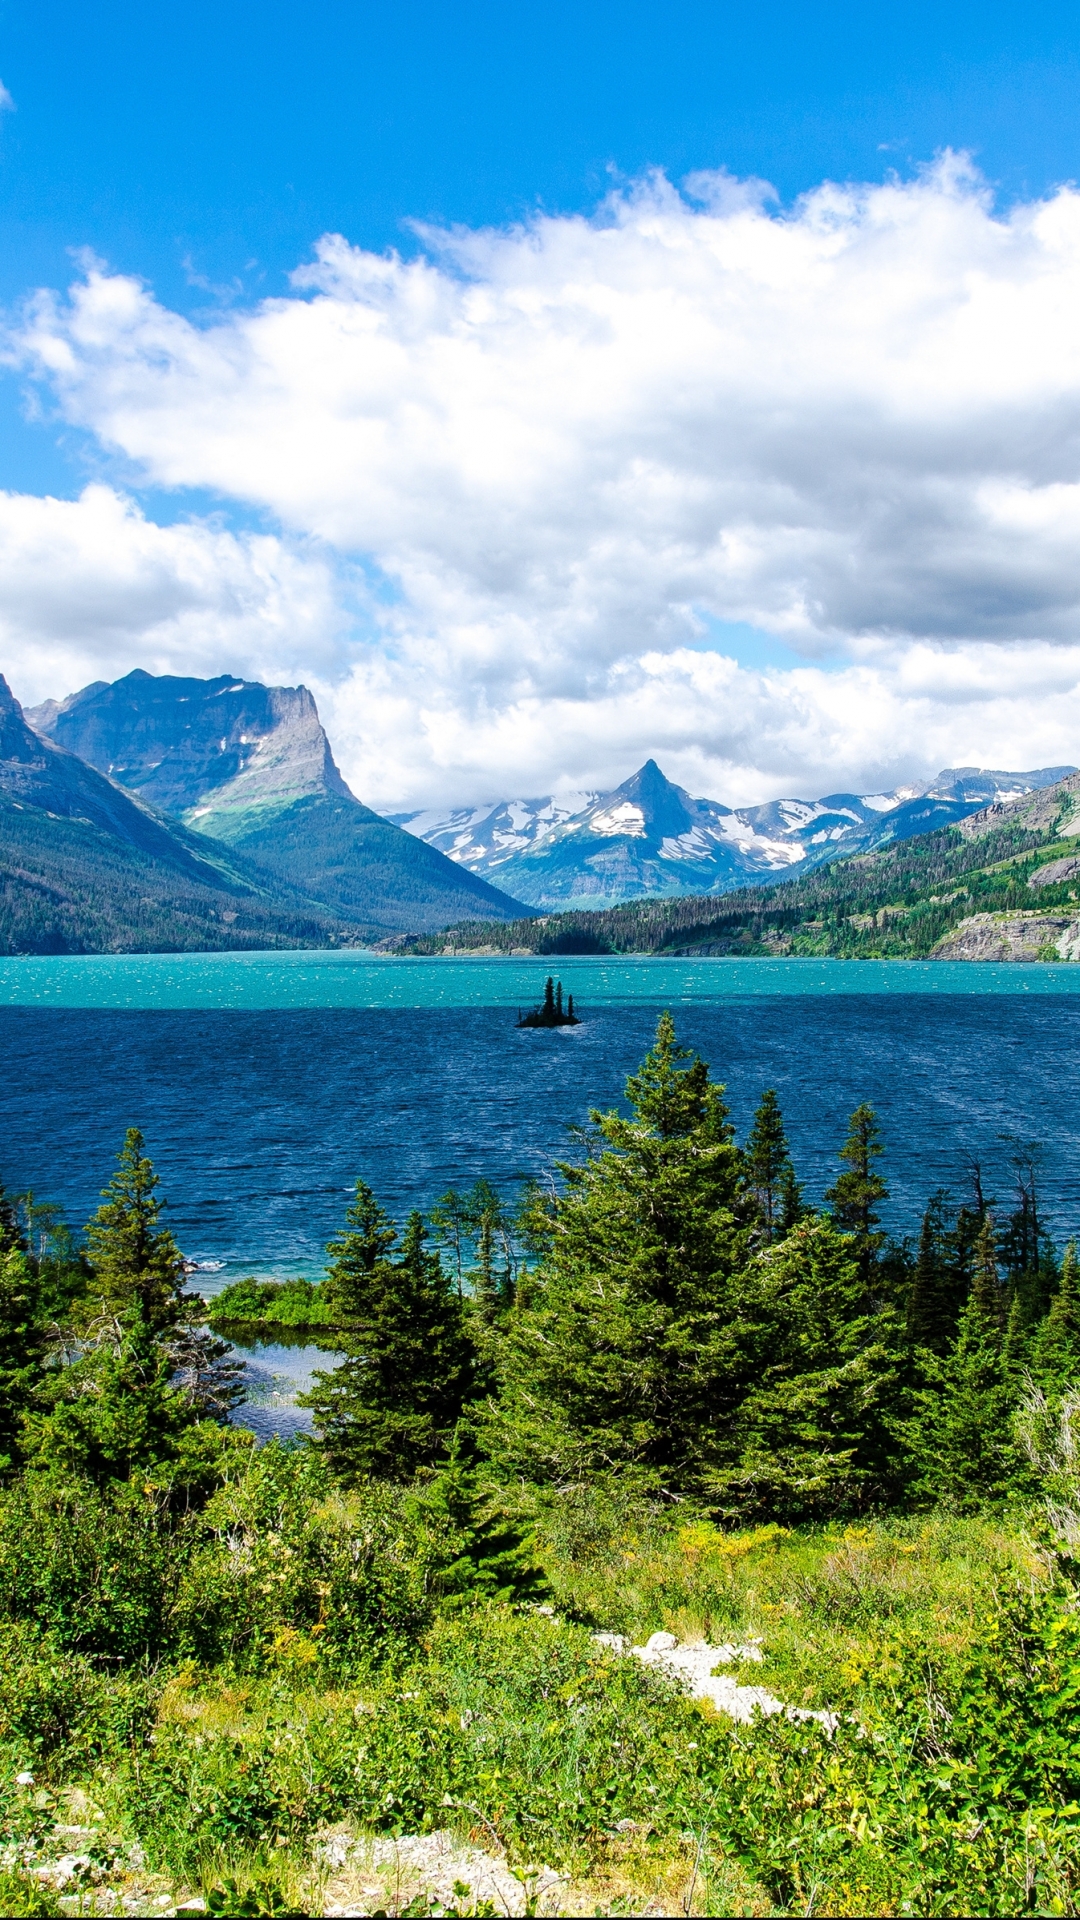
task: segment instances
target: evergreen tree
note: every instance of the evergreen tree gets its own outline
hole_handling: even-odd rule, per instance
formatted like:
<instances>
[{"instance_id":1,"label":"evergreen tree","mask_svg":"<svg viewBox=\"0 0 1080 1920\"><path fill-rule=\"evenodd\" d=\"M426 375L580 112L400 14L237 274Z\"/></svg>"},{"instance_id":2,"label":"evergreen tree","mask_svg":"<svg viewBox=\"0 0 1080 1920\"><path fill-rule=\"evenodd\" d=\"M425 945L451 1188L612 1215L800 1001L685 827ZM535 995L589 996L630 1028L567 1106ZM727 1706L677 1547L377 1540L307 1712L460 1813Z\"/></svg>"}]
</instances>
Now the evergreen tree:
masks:
<instances>
[{"instance_id":1,"label":"evergreen tree","mask_svg":"<svg viewBox=\"0 0 1080 1920\"><path fill-rule=\"evenodd\" d=\"M780 1222L782 1234L786 1236L800 1221L807 1217L808 1211L803 1199L803 1188L796 1178L793 1166L789 1161L781 1175L779 1199L780 1203Z\"/></svg>"},{"instance_id":2,"label":"evergreen tree","mask_svg":"<svg viewBox=\"0 0 1080 1920\"><path fill-rule=\"evenodd\" d=\"M445 1603L463 1605L481 1601L512 1603L541 1599L548 1586L536 1559L532 1531L507 1512L498 1488L483 1474L474 1444L460 1424L454 1433L445 1464L419 1487L408 1501L407 1509L443 1538L450 1552L436 1579Z\"/></svg>"},{"instance_id":3,"label":"evergreen tree","mask_svg":"<svg viewBox=\"0 0 1080 1920\"><path fill-rule=\"evenodd\" d=\"M770 1243L776 1239L784 1224L785 1204L785 1177L793 1175L788 1144L776 1091L770 1087L763 1094L743 1151L746 1181L759 1206L766 1241Z\"/></svg>"},{"instance_id":4,"label":"evergreen tree","mask_svg":"<svg viewBox=\"0 0 1080 1920\"><path fill-rule=\"evenodd\" d=\"M46 1352L46 1328L36 1271L16 1239L12 1239L5 1251L0 1252L0 1475L21 1464L21 1422L31 1407L40 1384Z\"/></svg>"},{"instance_id":5,"label":"evergreen tree","mask_svg":"<svg viewBox=\"0 0 1080 1920\"><path fill-rule=\"evenodd\" d=\"M1011 1419L1017 1401L1017 1387L1004 1356L997 1302L987 1295L984 1247L983 1286L973 1292L961 1313L956 1340L944 1356L922 1353L923 1386L914 1394L913 1414L901 1429L912 1461L912 1489L918 1499L969 1512L1023 1490L1025 1477L1022 1459L1011 1437Z\"/></svg>"},{"instance_id":6,"label":"evergreen tree","mask_svg":"<svg viewBox=\"0 0 1080 1920\"><path fill-rule=\"evenodd\" d=\"M710 1495L729 1517L806 1519L859 1510L880 1501L895 1486L898 1472L897 1449L890 1430L897 1395L896 1328L892 1316L878 1311L870 1300L850 1240L828 1220L808 1219L752 1262L743 1278L740 1303L749 1386L730 1423L729 1464L706 1475Z\"/></svg>"},{"instance_id":7,"label":"evergreen tree","mask_svg":"<svg viewBox=\"0 0 1080 1920\"><path fill-rule=\"evenodd\" d=\"M161 1335L173 1329L194 1303L183 1295L183 1260L169 1231L159 1225L161 1203L155 1196L159 1182L150 1160L145 1156L142 1132L133 1128L128 1130L118 1160L118 1170L103 1194L103 1204L87 1227L87 1247L96 1309L122 1319L133 1312L152 1335Z\"/></svg>"},{"instance_id":8,"label":"evergreen tree","mask_svg":"<svg viewBox=\"0 0 1080 1920\"><path fill-rule=\"evenodd\" d=\"M943 1354L954 1339L964 1296L959 1295L955 1240L947 1224L948 1193L939 1189L931 1197L923 1217L916 1263L907 1305L907 1334L912 1346Z\"/></svg>"},{"instance_id":9,"label":"evergreen tree","mask_svg":"<svg viewBox=\"0 0 1080 1920\"><path fill-rule=\"evenodd\" d=\"M0 1182L0 1259L12 1251L24 1252L28 1250L19 1219L18 1202L5 1189Z\"/></svg>"},{"instance_id":10,"label":"evergreen tree","mask_svg":"<svg viewBox=\"0 0 1080 1920\"><path fill-rule=\"evenodd\" d=\"M40 1378L34 1404L23 1421L22 1444L28 1463L40 1469L81 1474L102 1483L151 1473L175 1488L209 1487L227 1442L219 1430L236 1395L236 1366L227 1367L214 1379L228 1349L193 1325L205 1312L201 1300L183 1292L184 1263L170 1233L159 1225L158 1177L144 1152L141 1132L127 1132L116 1172L88 1229L89 1275L86 1295L76 1303L74 1333L64 1363Z\"/></svg>"},{"instance_id":11,"label":"evergreen tree","mask_svg":"<svg viewBox=\"0 0 1080 1920\"><path fill-rule=\"evenodd\" d=\"M385 1283L389 1254L397 1240L397 1230L368 1185L358 1178L353 1199L346 1211L346 1231L331 1241L326 1248L329 1259L324 1286L325 1299L335 1318L345 1325L366 1321L377 1308Z\"/></svg>"},{"instance_id":12,"label":"evergreen tree","mask_svg":"<svg viewBox=\"0 0 1080 1920\"><path fill-rule=\"evenodd\" d=\"M836 1226L854 1236L855 1250L864 1282L867 1286L876 1261L885 1240L875 1206L889 1194L883 1176L875 1171L874 1162L884 1152L874 1108L863 1102L850 1117L848 1136L838 1156L848 1164L825 1195Z\"/></svg>"},{"instance_id":13,"label":"evergreen tree","mask_svg":"<svg viewBox=\"0 0 1080 1920\"><path fill-rule=\"evenodd\" d=\"M549 1248L528 1284L529 1304L508 1321L502 1356L504 1391L489 1441L490 1450L539 1480L576 1478L615 1467L636 1470L653 1482L679 1490L695 1484L729 1412L741 1352L732 1309L732 1283L746 1256L749 1238L739 1156L718 1087L710 1083L707 1066L678 1045L671 1016L665 1012L641 1070L626 1082L633 1117L593 1113L602 1146L581 1165L564 1167L565 1189L555 1205Z\"/></svg>"},{"instance_id":14,"label":"evergreen tree","mask_svg":"<svg viewBox=\"0 0 1080 1920\"><path fill-rule=\"evenodd\" d=\"M987 1323L1001 1330L1005 1317L1005 1294L1000 1282L997 1260L997 1245L993 1217L986 1213L974 1249L972 1280L970 1297Z\"/></svg>"},{"instance_id":15,"label":"evergreen tree","mask_svg":"<svg viewBox=\"0 0 1080 1920\"><path fill-rule=\"evenodd\" d=\"M1080 1278L1075 1240L1070 1242L1065 1251L1059 1287L1051 1300L1049 1311L1036 1332L1032 1347L1032 1368L1038 1383L1049 1393L1061 1393L1074 1388L1080 1380Z\"/></svg>"},{"instance_id":16,"label":"evergreen tree","mask_svg":"<svg viewBox=\"0 0 1080 1920\"><path fill-rule=\"evenodd\" d=\"M437 1254L428 1251L422 1217L414 1211L407 1224L398 1261L386 1259L386 1229L369 1210L363 1218L376 1229L357 1228L357 1238L368 1238L356 1264L350 1264L356 1311L344 1341L345 1360L333 1373L316 1373L314 1387L301 1403L312 1407L320 1443L334 1470L345 1480L355 1482L370 1474L404 1480L445 1453L457 1421L475 1389L475 1354L465 1327L463 1306Z\"/></svg>"}]
</instances>

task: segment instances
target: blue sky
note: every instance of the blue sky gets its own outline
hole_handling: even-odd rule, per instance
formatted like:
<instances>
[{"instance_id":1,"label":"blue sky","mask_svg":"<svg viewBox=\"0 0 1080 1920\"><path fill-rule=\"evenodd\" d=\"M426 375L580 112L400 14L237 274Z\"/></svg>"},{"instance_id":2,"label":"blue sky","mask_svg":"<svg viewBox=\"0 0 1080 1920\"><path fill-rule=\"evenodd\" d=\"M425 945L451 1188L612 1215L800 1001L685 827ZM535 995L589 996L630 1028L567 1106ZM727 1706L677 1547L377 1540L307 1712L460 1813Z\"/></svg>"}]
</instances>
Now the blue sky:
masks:
<instances>
[{"instance_id":1,"label":"blue sky","mask_svg":"<svg viewBox=\"0 0 1080 1920\"><path fill-rule=\"evenodd\" d=\"M465 487L466 453L429 495L419 452L409 473L375 476L361 516L344 508L352 481L339 460L341 501L258 480L265 451L233 464L170 424L159 448L161 327L186 322L218 341L230 367L267 299L356 311L369 297L337 275L298 289L288 278L328 233L369 255L428 253L447 299L463 275L498 290L513 266L507 227L549 216L540 247L555 256L614 190L629 204L652 168L676 184L704 170L771 182L758 225L782 223L827 181L881 184L894 172L911 191L898 224L925 217L924 257L932 256L935 217L916 196L920 172L947 148L972 154L981 181L941 187L939 200L983 206L969 266L979 273L1013 211L1041 204L1080 174L1080 15L1075 7L614 5L360 4L188 0L184 6L1 0L0 76L14 104L0 119L0 300L7 311L10 371L0 382L0 485L19 501L6 542L21 584L0 625L26 697L70 690L59 678L135 664L304 674L333 709L354 777L383 804L471 798L525 760L532 781L596 784L646 747L693 785L736 781L717 797L740 801L829 774L834 738L889 681L882 721L851 757L851 778L909 777L944 750L982 760L1004 753L1014 712L1013 765L1061 752L1063 736L1015 713L1015 690L1046 657L1039 695L1065 714L1080 585L1031 586L1058 565L1062 484L1073 484L1069 436L1036 472L1000 436L1026 372L978 429L994 449L953 519L950 554L967 547L971 505L1018 472L1044 505L1040 548L1003 580L993 527L957 582L954 557L925 585L927 490L893 536L904 557L885 565L878 535L846 519L829 570L789 555L791 525L821 530L828 503L773 512L745 538L771 545L766 584L672 562L651 603L639 559L616 553L607 523L591 537L589 566L610 553L609 576L579 605L584 558L560 558L542 593L544 635L523 640L524 607L555 534L527 553L518 529L482 557L464 506L451 540L442 524ZM27 349L24 303L35 288L65 289L79 248L92 250L114 288L133 275L154 299L140 318L135 380L129 324L49 322L50 350ZM620 377L635 403L602 429L689 494L704 482L651 440L636 401L654 377L628 349ZM446 658L468 689L459 706L419 711L392 666ZM697 683L676 697L652 660L725 649L756 681ZM52 543L86 602L113 598L97 626L52 605L30 575ZM460 445L511 401L515 347L484 353L490 379ZM89 480L100 487L82 529L34 520L33 503L46 493L76 504ZM593 454L600 427L564 395L566 460ZM474 252L449 260L416 234L414 222L464 228ZM141 585L120 605L132 550L155 578L174 580L172 613ZM410 407L433 404L433 336L415 351ZM663 508L654 522L657 552L705 539ZM712 478L722 481L731 400L713 396ZM116 539L116 567L99 592L78 569L105 539ZM1052 392L1035 410L1072 414L1067 344ZM940 486L956 464L921 438L912 459ZM705 248L699 196L663 215ZM822 434L816 459L828 483L832 427L807 416L804 435ZM912 316L908 346L915 358L946 351ZM803 455L788 447L771 480L790 494ZM1045 263L1009 268L1009 288L1033 286ZM336 444L347 403L310 431ZM886 414L899 407L884 361L875 374ZM741 517L730 488L715 508L728 532ZM311 398L288 356L274 377ZM529 512L527 463L506 483ZM59 345L81 361L78 380L57 373ZM191 539L155 547L154 530L179 524ZM808 291L791 281L791 341ZM503 236L476 266L479 229ZM634 553L653 536L638 502ZM273 577L262 617L250 582ZM590 647L606 620L627 637ZM401 320L397 339L407 359L417 335ZM710 323L726 290L700 294ZM604 289L608 267L591 260L585 276ZM399 503L427 498L425 525ZM372 601L356 584L376 575L384 585ZM918 274L918 246L904 257L908 285ZM766 393L757 405L755 433L774 408ZM882 482L879 525L896 492ZM124 370L125 396L102 408ZM956 245L975 230L962 209ZM236 415L237 444L255 428Z\"/></svg>"}]
</instances>

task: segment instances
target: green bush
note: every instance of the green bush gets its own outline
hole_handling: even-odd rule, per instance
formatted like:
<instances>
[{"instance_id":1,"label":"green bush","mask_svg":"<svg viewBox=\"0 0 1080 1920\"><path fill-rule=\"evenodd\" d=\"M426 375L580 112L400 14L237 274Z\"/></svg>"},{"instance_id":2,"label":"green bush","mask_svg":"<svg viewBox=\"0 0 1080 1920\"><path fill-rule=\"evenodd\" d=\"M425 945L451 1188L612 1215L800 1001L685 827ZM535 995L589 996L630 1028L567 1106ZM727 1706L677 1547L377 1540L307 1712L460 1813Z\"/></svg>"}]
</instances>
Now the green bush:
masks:
<instances>
[{"instance_id":1,"label":"green bush","mask_svg":"<svg viewBox=\"0 0 1080 1920\"><path fill-rule=\"evenodd\" d=\"M49 1475L29 1475L0 1494L0 1620L33 1622L59 1648L128 1662L157 1659L170 1641L169 1615L179 1581L180 1561L176 1534L153 1487L124 1483L105 1493L77 1479L61 1482Z\"/></svg>"},{"instance_id":2,"label":"green bush","mask_svg":"<svg viewBox=\"0 0 1080 1920\"><path fill-rule=\"evenodd\" d=\"M85 1769L104 1755L121 1753L145 1740L155 1717L160 1686L144 1675L106 1675L88 1659L42 1642L34 1630L23 1625L0 1629L0 1740L12 1772L27 1767L36 1770L43 1764L52 1777Z\"/></svg>"}]
</instances>

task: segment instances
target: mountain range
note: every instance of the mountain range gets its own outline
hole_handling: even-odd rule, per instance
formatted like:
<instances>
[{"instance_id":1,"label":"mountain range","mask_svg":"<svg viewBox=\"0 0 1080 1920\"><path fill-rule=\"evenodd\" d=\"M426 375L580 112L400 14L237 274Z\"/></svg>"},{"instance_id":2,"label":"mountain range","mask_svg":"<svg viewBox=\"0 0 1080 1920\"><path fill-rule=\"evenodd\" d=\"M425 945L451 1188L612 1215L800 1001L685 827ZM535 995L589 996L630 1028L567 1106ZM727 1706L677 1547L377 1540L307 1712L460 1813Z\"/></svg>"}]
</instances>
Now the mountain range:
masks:
<instances>
[{"instance_id":1,"label":"mountain range","mask_svg":"<svg viewBox=\"0 0 1080 1920\"><path fill-rule=\"evenodd\" d=\"M987 805L1009 801L1059 781L1076 769L1058 767L1018 773L970 768L944 770L931 782L870 794L838 793L817 800L783 799L741 809L693 796L667 779L652 759L614 791L501 802L493 806L395 814L394 822L461 865L537 909L567 911L597 908L637 898L726 894L754 880L795 877L838 858L952 825Z\"/></svg>"},{"instance_id":2,"label":"mountain range","mask_svg":"<svg viewBox=\"0 0 1080 1920\"><path fill-rule=\"evenodd\" d=\"M648 898L499 925L463 924L437 935L402 937L394 945L403 952L564 955L614 953L1022 961L1080 961L1080 772L1012 799L996 800L959 821L823 864L780 883L749 885L719 897Z\"/></svg>"},{"instance_id":3,"label":"mountain range","mask_svg":"<svg viewBox=\"0 0 1080 1920\"><path fill-rule=\"evenodd\" d=\"M341 776L310 691L219 676L210 680L136 672L24 711L0 678L0 951L103 951L390 943L457 925L520 924L545 913L687 896L710 898L781 877L789 883L838 860L958 824L978 811L1048 788L1073 770L1059 767L1020 773L951 768L924 786L734 809L673 785L652 760L614 791L382 817L357 799Z\"/></svg>"},{"instance_id":4,"label":"mountain range","mask_svg":"<svg viewBox=\"0 0 1080 1920\"><path fill-rule=\"evenodd\" d=\"M353 938L442 926L459 916L505 918L521 913L520 904L356 800L335 763L313 699L307 688L271 688L225 675L207 681L135 671L112 684L96 683L65 699L27 710L26 719L40 737L84 763L175 833L180 828L258 871L263 887L293 903L299 896L319 914L354 930Z\"/></svg>"}]
</instances>

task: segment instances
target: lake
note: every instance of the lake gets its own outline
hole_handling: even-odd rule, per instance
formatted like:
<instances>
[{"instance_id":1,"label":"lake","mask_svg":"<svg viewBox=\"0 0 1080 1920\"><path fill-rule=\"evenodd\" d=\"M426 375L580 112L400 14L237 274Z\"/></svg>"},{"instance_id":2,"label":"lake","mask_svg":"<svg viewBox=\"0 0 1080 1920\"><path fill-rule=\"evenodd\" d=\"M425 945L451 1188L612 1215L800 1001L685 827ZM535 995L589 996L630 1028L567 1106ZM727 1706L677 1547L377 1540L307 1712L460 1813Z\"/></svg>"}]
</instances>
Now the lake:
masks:
<instances>
[{"instance_id":1,"label":"lake","mask_svg":"<svg viewBox=\"0 0 1080 1920\"><path fill-rule=\"evenodd\" d=\"M208 1295L244 1274L318 1276L325 1241L339 1228L351 1185L362 1174L397 1217L483 1175L507 1192L575 1150L568 1130L593 1108L620 1105L624 1080L646 1051L660 1008L671 1006L683 1041L701 1052L723 1082L741 1136L766 1085L778 1088L798 1174L813 1200L833 1181L848 1113L865 1098L878 1109L885 1141L889 1226L913 1232L928 1194L939 1185L965 1191L969 1156L981 1161L986 1188L1009 1204L1015 1142L1036 1143L1046 1218L1059 1239L1080 1228L1080 1142L1072 1105L1080 1078L1080 966L778 960L391 960L351 953L19 959L0 961L0 1177L8 1188L59 1201L77 1226L92 1213L126 1126L140 1125L162 1180L170 1225ZM547 969L556 971L584 1017L580 1028L518 1031L515 1012L540 998ZM287 1414L290 1370L318 1365L323 1356L291 1347L251 1358L270 1379L262 1412Z\"/></svg>"}]
</instances>

